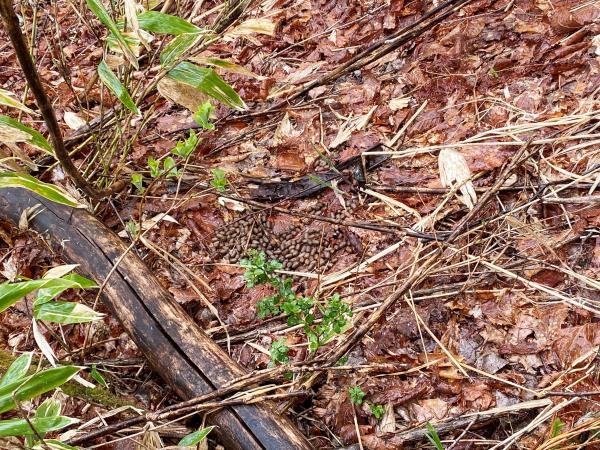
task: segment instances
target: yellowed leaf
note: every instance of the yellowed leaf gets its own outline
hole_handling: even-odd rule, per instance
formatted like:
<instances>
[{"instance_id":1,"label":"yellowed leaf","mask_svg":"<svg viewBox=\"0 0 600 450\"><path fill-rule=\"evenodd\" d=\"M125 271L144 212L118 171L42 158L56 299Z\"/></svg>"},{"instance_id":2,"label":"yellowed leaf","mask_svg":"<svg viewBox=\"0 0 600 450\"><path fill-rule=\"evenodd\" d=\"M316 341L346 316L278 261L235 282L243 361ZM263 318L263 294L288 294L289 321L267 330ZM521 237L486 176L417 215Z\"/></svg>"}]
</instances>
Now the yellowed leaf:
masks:
<instances>
[{"instance_id":1,"label":"yellowed leaf","mask_svg":"<svg viewBox=\"0 0 600 450\"><path fill-rule=\"evenodd\" d=\"M197 89L188 84L179 82L168 77L164 77L158 83L157 88L160 94L164 97L184 107L193 112L197 111L198 107L208 99L208 97Z\"/></svg>"}]
</instances>

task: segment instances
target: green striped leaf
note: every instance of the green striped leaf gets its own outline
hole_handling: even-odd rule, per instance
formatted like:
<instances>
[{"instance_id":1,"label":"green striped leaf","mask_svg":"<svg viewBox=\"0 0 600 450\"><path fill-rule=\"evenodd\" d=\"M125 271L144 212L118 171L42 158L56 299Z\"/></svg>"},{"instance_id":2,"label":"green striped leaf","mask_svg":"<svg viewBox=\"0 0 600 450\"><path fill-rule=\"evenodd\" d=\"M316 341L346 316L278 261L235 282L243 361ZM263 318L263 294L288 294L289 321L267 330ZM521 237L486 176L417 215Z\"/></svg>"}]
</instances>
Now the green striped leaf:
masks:
<instances>
[{"instance_id":1,"label":"green striped leaf","mask_svg":"<svg viewBox=\"0 0 600 450\"><path fill-rule=\"evenodd\" d=\"M185 20L175 16L155 11L147 11L138 15L139 27L143 30L160 34L179 35L185 33L197 33L202 31L202 29Z\"/></svg>"},{"instance_id":2,"label":"green striped leaf","mask_svg":"<svg viewBox=\"0 0 600 450\"><path fill-rule=\"evenodd\" d=\"M178 446L183 447L194 447L208 436L209 433L213 430L214 426L209 426L187 435L179 441Z\"/></svg>"},{"instance_id":3,"label":"green striped leaf","mask_svg":"<svg viewBox=\"0 0 600 450\"><path fill-rule=\"evenodd\" d=\"M15 401L24 401L29 400L54 389L60 386L68 381L78 373L80 369L74 366L60 366L43 370L22 380L17 381L0 388L0 413L8 411L15 407Z\"/></svg>"},{"instance_id":4,"label":"green striped leaf","mask_svg":"<svg viewBox=\"0 0 600 450\"><path fill-rule=\"evenodd\" d=\"M76 208L85 208L85 205L81 205L77 201L54 185L42 182L31 176L26 174L13 172L0 172L0 189L3 188L17 187L24 188L36 193L45 198L51 201Z\"/></svg>"},{"instance_id":5,"label":"green striped leaf","mask_svg":"<svg viewBox=\"0 0 600 450\"><path fill-rule=\"evenodd\" d=\"M15 98L16 96L11 92L0 88L0 105L8 106L9 107L18 109L29 114L39 114L32 110L19 101Z\"/></svg>"},{"instance_id":6,"label":"green striped leaf","mask_svg":"<svg viewBox=\"0 0 600 450\"><path fill-rule=\"evenodd\" d=\"M34 417L29 419L29 423L26 419L12 419L0 421L0 436L4 437L11 436L21 436L34 434L34 428L37 433L43 434L49 432L59 430L75 423L79 422L80 420L64 416L57 416L55 417L46 417L40 418Z\"/></svg>"},{"instance_id":7,"label":"green striped leaf","mask_svg":"<svg viewBox=\"0 0 600 450\"><path fill-rule=\"evenodd\" d=\"M11 142L25 142L54 156L54 152L52 147L42 134L36 130L28 127L11 117L0 115L0 141Z\"/></svg>"},{"instance_id":8,"label":"green striped leaf","mask_svg":"<svg viewBox=\"0 0 600 450\"><path fill-rule=\"evenodd\" d=\"M86 323L102 319L104 315L96 312L92 309L80 303L72 302L55 301L35 306L33 313L34 317L39 320L44 320L56 323L67 324Z\"/></svg>"},{"instance_id":9,"label":"green striped leaf","mask_svg":"<svg viewBox=\"0 0 600 450\"><path fill-rule=\"evenodd\" d=\"M16 359L9 367L4 375L0 381L0 387L5 386L18 381L22 379L26 376L32 361L32 353L28 352L23 354Z\"/></svg>"},{"instance_id":10,"label":"green striped leaf","mask_svg":"<svg viewBox=\"0 0 600 450\"><path fill-rule=\"evenodd\" d=\"M180 34L171 41L160 54L160 62L163 67L168 67L196 44L202 35L197 33L187 33L183 34Z\"/></svg>"},{"instance_id":11,"label":"green striped leaf","mask_svg":"<svg viewBox=\"0 0 600 450\"><path fill-rule=\"evenodd\" d=\"M73 288L77 289L82 287L76 280L64 278L43 279L23 281L21 282L11 283L7 282L0 284L0 312L4 311L26 295L38 289L57 289L61 292L67 289Z\"/></svg>"},{"instance_id":12,"label":"green striped leaf","mask_svg":"<svg viewBox=\"0 0 600 450\"><path fill-rule=\"evenodd\" d=\"M101 80L107 87L121 102L127 108L136 115L140 115L140 111L135 104L127 90L121 83L114 73L110 69L103 59L98 66L98 74Z\"/></svg>"},{"instance_id":13,"label":"green striped leaf","mask_svg":"<svg viewBox=\"0 0 600 450\"><path fill-rule=\"evenodd\" d=\"M233 109L241 111L247 109L247 106L231 86L218 76L214 70L207 68L202 68L188 62L184 61L169 72L168 77L176 81L187 84L212 97Z\"/></svg>"}]
</instances>

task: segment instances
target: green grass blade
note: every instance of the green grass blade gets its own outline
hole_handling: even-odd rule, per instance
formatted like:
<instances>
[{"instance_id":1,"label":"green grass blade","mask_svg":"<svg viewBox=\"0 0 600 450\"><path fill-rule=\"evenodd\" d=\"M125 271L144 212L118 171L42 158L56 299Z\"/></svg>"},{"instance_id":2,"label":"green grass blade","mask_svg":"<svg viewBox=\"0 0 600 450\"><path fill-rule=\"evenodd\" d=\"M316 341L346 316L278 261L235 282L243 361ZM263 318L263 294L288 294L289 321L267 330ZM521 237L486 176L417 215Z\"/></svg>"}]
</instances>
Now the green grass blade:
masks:
<instances>
[{"instance_id":1,"label":"green grass blade","mask_svg":"<svg viewBox=\"0 0 600 450\"><path fill-rule=\"evenodd\" d=\"M444 448L440 438L437 432L433 426L432 427L431 423L427 422L427 431L426 435L428 439L434 447L438 450L444 450Z\"/></svg>"}]
</instances>

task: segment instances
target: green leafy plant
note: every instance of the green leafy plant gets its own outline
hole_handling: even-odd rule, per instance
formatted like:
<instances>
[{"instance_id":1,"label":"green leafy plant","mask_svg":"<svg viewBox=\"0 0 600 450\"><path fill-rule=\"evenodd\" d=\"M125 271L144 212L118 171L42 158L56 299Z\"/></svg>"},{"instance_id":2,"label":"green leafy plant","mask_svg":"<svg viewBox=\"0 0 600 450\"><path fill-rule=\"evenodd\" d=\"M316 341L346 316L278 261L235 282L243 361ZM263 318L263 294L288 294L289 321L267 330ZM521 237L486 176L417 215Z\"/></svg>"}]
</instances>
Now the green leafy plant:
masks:
<instances>
[{"instance_id":1,"label":"green leafy plant","mask_svg":"<svg viewBox=\"0 0 600 450\"><path fill-rule=\"evenodd\" d=\"M221 78L213 69L203 68L189 62L185 61L180 63L168 73L168 77L176 81L186 84L211 97L231 108L240 111L246 110L247 106L234 89Z\"/></svg>"},{"instance_id":2,"label":"green leafy plant","mask_svg":"<svg viewBox=\"0 0 600 450\"><path fill-rule=\"evenodd\" d=\"M104 378L97 369L96 364L92 364L90 374L91 377L102 386L106 388L108 385L105 379Z\"/></svg>"},{"instance_id":3,"label":"green leafy plant","mask_svg":"<svg viewBox=\"0 0 600 450\"><path fill-rule=\"evenodd\" d=\"M3 140L5 140L7 136L14 136L19 138L13 142L23 141L51 155L54 155L54 150L50 144L39 131L28 127L16 120L8 116L0 115L0 132L2 130Z\"/></svg>"},{"instance_id":4,"label":"green leafy plant","mask_svg":"<svg viewBox=\"0 0 600 450\"><path fill-rule=\"evenodd\" d=\"M377 420L381 420L383 417L385 413L385 409L384 409L383 405L377 404L370 404L369 407L372 413Z\"/></svg>"},{"instance_id":5,"label":"green leafy plant","mask_svg":"<svg viewBox=\"0 0 600 450\"><path fill-rule=\"evenodd\" d=\"M182 173L182 171L177 168L177 165L175 161L172 157L167 157L163 162L163 171L165 174L167 178L174 177L179 177Z\"/></svg>"},{"instance_id":6,"label":"green leafy plant","mask_svg":"<svg viewBox=\"0 0 600 450\"><path fill-rule=\"evenodd\" d=\"M135 104L126 88L121 83L115 74L110 69L103 59L98 66L98 75L100 79L107 87L121 102L124 106L136 115L140 115L140 111Z\"/></svg>"},{"instance_id":7,"label":"green leafy plant","mask_svg":"<svg viewBox=\"0 0 600 450\"><path fill-rule=\"evenodd\" d=\"M181 447L194 447L206 438L211 431L213 430L214 426L203 428L187 435L179 441L178 446Z\"/></svg>"},{"instance_id":8,"label":"green leafy plant","mask_svg":"<svg viewBox=\"0 0 600 450\"><path fill-rule=\"evenodd\" d=\"M86 0L87 5L98 18L109 30L118 43L121 50L131 65L137 69L140 69L136 57L131 50L121 31L113 20L108 12L104 7L100 0Z\"/></svg>"},{"instance_id":9,"label":"green leafy plant","mask_svg":"<svg viewBox=\"0 0 600 450\"><path fill-rule=\"evenodd\" d=\"M42 182L31 176L23 173L9 172L0 172L0 188L17 187L26 189L35 193L53 202L66 205L77 209L85 206L80 204L77 201L54 185Z\"/></svg>"},{"instance_id":10,"label":"green leafy plant","mask_svg":"<svg viewBox=\"0 0 600 450\"><path fill-rule=\"evenodd\" d=\"M178 162L171 156L167 156L162 162L162 166L160 161L152 157L148 158L147 162L151 177L156 178L163 176L168 178L175 177L180 177L183 173L183 169L179 169ZM198 145L199 139L194 130L190 130L190 136L182 141L180 140L170 151L171 154L186 161ZM132 174L132 183L142 193L144 189L141 175L137 174Z\"/></svg>"},{"instance_id":11,"label":"green leafy plant","mask_svg":"<svg viewBox=\"0 0 600 450\"><path fill-rule=\"evenodd\" d=\"M499 78L499 74L497 70L493 67L489 69L488 74L491 77L495 78Z\"/></svg>"},{"instance_id":12,"label":"green leafy plant","mask_svg":"<svg viewBox=\"0 0 600 450\"><path fill-rule=\"evenodd\" d=\"M293 291L292 279L279 277L275 272L283 267L281 263L275 260L268 261L264 253L250 248L247 259L242 259L240 263L246 270L244 276L248 287L253 287L257 285L267 284L276 289L276 294L264 298L257 302L257 315L262 318L284 313L288 316L287 322L289 326L302 325L309 342L309 348L312 353L325 344L334 336L343 332L348 323L348 319L353 315L349 305L341 301L340 296L336 294L322 305L312 297L299 296ZM322 316L320 323L315 323L317 310Z\"/></svg>"},{"instance_id":13,"label":"green leafy plant","mask_svg":"<svg viewBox=\"0 0 600 450\"><path fill-rule=\"evenodd\" d=\"M182 159L186 159L190 156L197 146L199 142L199 138L193 129L191 129L189 137L183 141L178 141L177 145L170 151L173 155L181 157Z\"/></svg>"},{"instance_id":14,"label":"green leafy plant","mask_svg":"<svg viewBox=\"0 0 600 450\"><path fill-rule=\"evenodd\" d=\"M561 432L565 425L565 423L561 421L560 417L556 417L552 422L551 426L550 437L553 438L557 437Z\"/></svg>"},{"instance_id":15,"label":"green leafy plant","mask_svg":"<svg viewBox=\"0 0 600 450\"><path fill-rule=\"evenodd\" d=\"M25 353L14 361L0 380L0 413L2 413L16 409L21 402L31 400L60 386L76 376L80 369L73 366L60 366L42 370L33 374L29 374L32 358L32 353ZM28 447L36 448L35 444L39 441L39 436L43 437L47 432L56 431L78 422L79 420L61 415L61 405L59 401L53 398L49 398L40 404L33 416L28 419L22 419L18 418L5 420L0 420L0 437L13 436L24 437ZM57 444L64 445L58 441L50 440L58 443L53 447L49 445L43 448L69 448ZM43 444L47 444L46 439Z\"/></svg>"},{"instance_id":16,"label":"green leafy plant","mask_svg":"<svg viewBox=\"0 0 600 450\"><path fill-rule=\"evenodd\" d=\"M135 221L131 220L130 220L126 223L126 227L127 231L131 237L135 239L138 235L140 230L138 225Z\"/></svg>"},{"instance_id":17,"label":"green leafy plant","mask_svg":"<svg viewBox=\"0 0 600 450\"><path fill-rule=\"evenodd\" d=\"M143 193L145 189L143 185L143 177L141 174L137 173L133 173L131 176L131 182L136 188L139 193Z\"/></svg>"},{"instance_id":18,"label":"green leafy plant","mask_svg":"<svg viewBox=\"0 0 600 450\"><path fill-rule=\"evenodd\" d=\"M358 406L362 404L366 395L366 394L359 386L355 386L350 388L349 388L348 392L351 403Z\"/></svg>"},{"instance_id":19,"label":"green leafy plant","mask_svg":"<svg viewBox=\"0 0 600 450\"><path fill-rule=\"evenodd\" d=\"M33 317L36 319L65 324L83 323L101 319L103 315L80 303L75 302L55 301L56 297L68 289L84 289L98 287L94 282L79 275L69 273L77 266L73 265L57 266L48 271L42 279L13 282L5 282L0 285L0 312L15 304L20 299L32 292L37 291L33 306Z\"/></svg>"},{"instance_id":20,"label":"green leafy plant","mask_svg":"<svg viewBox=\"0 0 600 450\"><path fill-rule=\"evenodd\" d=\"M162 171L160 165L160 161L152 157L149 157L147 161L148 166L150 170L150 174L152 178L156 178L161 175Z\"/></svg>"},{"instance_id":21,"label":"green leafy plant","mask_svg":"<svg viewBox=\"0 0 600 450\"><path fill-rule=\"evenodd\" d=\"M193 117L194 121L205 130L215 130L215 125L210 122L210 116L214 108L210 102L206 101L199 106Z\"/></svg>"},{"instance_id":22,"label":"green leafy plant","mask_svg":"<svg viewBox=\"0 0 600 450\"><path fill-rule=\"evenodd\" d=\"M153 157L149 157L147 161L150 172L151 178L157 178L161 176L172 177L177 177L181 175L181 171L177 167L175 160L171 156L164 159L161 167L161 162Z\"/></svg>"},{"instance_id":23,"label":"green leafy plant","mask_svg":"<svg viewBox=\"0 0 600 450\"><path fill-rule=\"evenodd\" d=\"M432 445L438 450L444 450L444 447L438 434L434 427L430 424L432 423L427 422L426 428L427 428L426 436Z\"/></svg>"},{"instance_id":24,"label":"green leafy plant","mask_svg":"<svg viewBox=\"0 0 600 450\"><path fill-rule=\"evenodd\" d=\"M211 168L212 179L210 185L217 189L220 192L225 192L228 181L226 176L225 171L219 168Z\"/></svg>"},{"instance_id":25,"label":"green leafy plant","mask_svg":"<svg viewBox=\"0 0 600 450\"><path fill-rule=\"evenodd\" d=\"M347 364L349 359L350 358L346 355L344 356L343 356L337 361L335 365L338 366L343 366Z\"/></svg>"},{"instance_id":26,"label":"green leafy plant","mask_svg":"<svg viewBox=\"0 0 600 450\"><path fill-rule=\"evenodd\" d=\"M289 355L288 357L289 348L285 344L285 339L280 339L271 343L270 353L271 359L269 363L269 367L274 367L278 364L285 364L289 362Z\"/></svg>"}]
</instances>

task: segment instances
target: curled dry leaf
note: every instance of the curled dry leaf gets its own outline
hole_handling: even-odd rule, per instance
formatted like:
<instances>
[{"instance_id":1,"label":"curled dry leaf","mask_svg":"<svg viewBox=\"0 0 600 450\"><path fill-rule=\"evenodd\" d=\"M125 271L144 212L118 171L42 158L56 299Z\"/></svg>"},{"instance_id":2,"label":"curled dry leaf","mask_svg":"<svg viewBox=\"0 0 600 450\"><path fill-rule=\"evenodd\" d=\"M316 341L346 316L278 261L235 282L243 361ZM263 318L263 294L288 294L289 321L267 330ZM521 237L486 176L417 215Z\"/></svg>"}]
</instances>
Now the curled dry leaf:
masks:
<instances>
[{"instance_id":1,"label":"curled dry leaf","mask_svg":"<svg viewBox=\"0 0 600 450\"><path fill-rule=\"evenodd\" d=\"M406 108L410 104L411 98L409 97L398 97L400 98L395 98L391 99L388 106L393 112Z\"/></svg>"},{"instance_id":2,"label":"curled dry leaf","mask_svg":"<svg viewBox=\"0 0 600 450\"><path fill-rule=\"evenodd\" d=\"M244 204L238 201L232 199L228 199L223 197L219 197L218 202L220 205L226 207L227 209L235 211L240 212L244 211L246 208Z\"/></svg>"},{"instance_id":3,"label":"curled dry leaf","mask_svg":"<svg viewBox=\"0 0 600 450\"><path fill-rule=\"evenodd\" d=\"M138 18L138 13L144 12L144 8L135 1L137 0L125 0L125 12L126 22L128 26L132 32L142 45L148 50L150 50L150 41L152 40L152 36L148 33L140 28Z\"/></svg>"},{"instance_id":4,"label":"curled dry leaf","mask_svg":"<svg viewBox=\"0 0 600 450\"><path fill-rule=\"evenodd\" d=\"M471 172L463 155L452 149L442 149L439 154L438 160L438 164L440 175L440 179L443 186L452 188L458 185L462 194L462 202L471 210L477 200L477 196L473 185L470 180L471 176Z\"/></svg>"},{"instance_id":5,"label":"curled dry leaf","mask_svg":"<svg viewBox=\"0 0 600 450\"><path fill-rule=\"evenodd\" d=\"M347 141L352 135L353 131L358 131L364 128L368 123L371 117L377 106L373 106L368 113L353 118L349 118L340 128L336 136L330 144L330 148L335 148Z\"/></svg>"},{"instance_id":6,"label":"curled dry leaf","mask_svg":"<svg viewBox=\"0 0 600 450\"><path fill-rule=\"evenodd\" d=\"M275 32L275 24L270 20L266 18L257 18L253 19L250 19L242 23L224 35L225 40L231 40L242 36L248 39L259 46L261 42L250 36L253 34L261 34L273 36Z\"/></svg>"},{"instance_id":7,"label":"curled dry leaf","mask_svg":"<svg viewBox=\"0 0 600 450\"><path fill-rule=\"evenodd\" d=\"M394 432L396 427L396 423L394 409L392 402L388 402L385 406L385 411L379 427L381 432Z\"/></svg>"},{"instance_id":8,"label":"curled dry leaf","mask_svg":"<svg viewBox=\"0 0 600 450\"><path fill-rule=\"evenodd\" d=\"M273 146L277 146L282 144L291 138L297 137L301 132L298 131L291 122L290 118L287 112L277 127L274 133L272 144Z\"/></svg>"},{"instance_id":9,"label":"curled dry leaf","mask_svg":"<svg viewBox=\"0 0 600 450\"><path fill-rule=\"evenodd\" d=\"M66 111L63 117L64 121L70 129L75 130L76 130L86 125L87 122L76 114L72 112L68 111Z\"/></svg>"}]
</instances>

